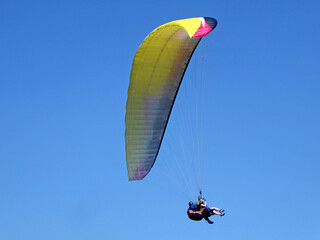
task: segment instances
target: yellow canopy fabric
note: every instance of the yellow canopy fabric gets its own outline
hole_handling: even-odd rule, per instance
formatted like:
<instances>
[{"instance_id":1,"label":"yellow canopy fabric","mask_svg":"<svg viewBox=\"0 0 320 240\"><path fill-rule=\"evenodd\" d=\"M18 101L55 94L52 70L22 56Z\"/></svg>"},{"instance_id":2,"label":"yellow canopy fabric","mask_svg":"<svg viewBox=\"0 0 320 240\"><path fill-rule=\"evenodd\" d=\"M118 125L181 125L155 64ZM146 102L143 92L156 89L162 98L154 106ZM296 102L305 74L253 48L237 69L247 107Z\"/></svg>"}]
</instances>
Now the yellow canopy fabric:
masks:
<instances>
[{"instance_id":1,"label":"yellow canopy fabric","mask_svg":"<svg viewBox=\"0 0 320 240\"><path fill-rule=\"evenodd\" d=\"M129 180L139 180L144 178L153 166L159 151L168 120L180 85L188 64L195 49L201 39L214 29L217 23L215 19L211 18L192 18L188 19L175 21L162 25L149 34L137 51L133 61L130 78L126 108L126 118L125 116L126 129L125 134L127 167Z\"/></svg>"}]
</instances>

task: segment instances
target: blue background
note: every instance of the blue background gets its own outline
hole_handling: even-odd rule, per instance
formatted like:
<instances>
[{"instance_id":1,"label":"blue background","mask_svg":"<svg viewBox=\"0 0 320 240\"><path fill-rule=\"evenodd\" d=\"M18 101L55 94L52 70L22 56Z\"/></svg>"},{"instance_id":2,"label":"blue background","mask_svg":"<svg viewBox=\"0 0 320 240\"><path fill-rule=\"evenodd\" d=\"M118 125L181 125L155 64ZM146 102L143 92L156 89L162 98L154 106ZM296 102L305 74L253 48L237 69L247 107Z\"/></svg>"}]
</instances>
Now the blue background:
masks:
<instances>
[{"instance_id":1,"label":"blue background","mask_svg":"<svg viewBox=\"0 0 320 240\"><path fill-rule=\"evenodd\" d=\"M303 239L320 240L320 187L320 126L320 93L320 27L319 1L157 1L15 1L2 0L0 6L0 239L196 239ZM188 200L146 181L128 183L125 163L124 116L131 65L135 52L147 34L160 25L173 20L210 15L218 20L218 26L213 32L213 77L212 100L214 104L208 114L213 123L208 125L213 150L205 164L204 179L206 198L216 206L226 209L226 217L214 218L215 224L209 225L204 222L192 222L185 216Z\"/></svg>"}]
</instances>

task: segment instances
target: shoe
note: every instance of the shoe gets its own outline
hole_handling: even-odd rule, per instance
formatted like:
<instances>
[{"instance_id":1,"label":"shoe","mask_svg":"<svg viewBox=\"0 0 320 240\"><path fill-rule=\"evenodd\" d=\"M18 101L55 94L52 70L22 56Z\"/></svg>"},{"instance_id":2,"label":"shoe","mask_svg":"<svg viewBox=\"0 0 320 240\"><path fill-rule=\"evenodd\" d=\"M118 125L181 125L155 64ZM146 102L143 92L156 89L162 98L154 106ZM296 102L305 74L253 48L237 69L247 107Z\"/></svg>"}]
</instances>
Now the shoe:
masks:
<instances>
[{"instance_id":1,"label":"shoe","mask_svg":"<svg viewBox=\"0 0 320 240\"><path fill-rule=\"evenodd\" d=\"M221 213L225 211L226 210L220 209L219 212Z\"/></svg>"},{"instance_id":2,"label":"shoe","mask_svg":"<svg viewBox=\"0 0 320 240\"><path fill-rule=\"evenodd\" d=\"M224 216L225 214L226 213L222 213L221 215L220 213L220 216Z\"/></svg>"}]
</instances>

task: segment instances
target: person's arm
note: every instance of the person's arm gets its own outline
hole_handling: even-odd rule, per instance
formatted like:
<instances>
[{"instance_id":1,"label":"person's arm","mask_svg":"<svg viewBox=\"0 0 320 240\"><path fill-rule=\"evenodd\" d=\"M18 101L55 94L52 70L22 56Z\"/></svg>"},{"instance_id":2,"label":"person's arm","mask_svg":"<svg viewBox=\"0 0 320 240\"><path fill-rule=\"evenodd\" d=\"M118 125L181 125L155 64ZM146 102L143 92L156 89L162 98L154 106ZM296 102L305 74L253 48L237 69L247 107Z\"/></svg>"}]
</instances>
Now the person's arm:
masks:
<instances>
[{"instance_id":1,"label":"person's arm","mask_svg":"<svg viewBox=\"0 0 320 240\"><path fill-rule=\"evenodd\" d=\"M207 206L207 202L206 201L202 201L201 205L200 206L204 208Z\"/></svg>"}]
</instances>

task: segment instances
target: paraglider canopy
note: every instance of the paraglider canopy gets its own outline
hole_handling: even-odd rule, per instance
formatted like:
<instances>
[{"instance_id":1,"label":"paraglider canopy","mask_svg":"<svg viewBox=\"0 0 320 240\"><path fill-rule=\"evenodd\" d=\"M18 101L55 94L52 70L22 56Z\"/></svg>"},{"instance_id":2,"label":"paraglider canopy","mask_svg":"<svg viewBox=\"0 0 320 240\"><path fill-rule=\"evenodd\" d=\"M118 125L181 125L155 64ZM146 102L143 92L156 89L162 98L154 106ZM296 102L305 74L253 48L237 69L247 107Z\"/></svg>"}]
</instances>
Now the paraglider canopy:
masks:
<instances>
[{"instance_id":1,"label":"paraglider canopy","mask_svg":"<svg viewBox=\"0 0 320 240\"><path fill-rule=\"evenodd\" d=\"M125 119L126 127L125 133L126 149L126 156L128 175L129 180L141 180L147 175L154 164L158 154L170 115L173 105L186 69L193 53L202 37L204 37L216 27L217 23L215 19L207 17L201 17L174 21L163 25L151 32L143 42L137 51L133 61L130 78L126 108L126 115Z\"/></svg>"}]
</instances>

